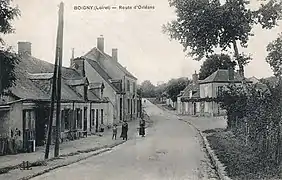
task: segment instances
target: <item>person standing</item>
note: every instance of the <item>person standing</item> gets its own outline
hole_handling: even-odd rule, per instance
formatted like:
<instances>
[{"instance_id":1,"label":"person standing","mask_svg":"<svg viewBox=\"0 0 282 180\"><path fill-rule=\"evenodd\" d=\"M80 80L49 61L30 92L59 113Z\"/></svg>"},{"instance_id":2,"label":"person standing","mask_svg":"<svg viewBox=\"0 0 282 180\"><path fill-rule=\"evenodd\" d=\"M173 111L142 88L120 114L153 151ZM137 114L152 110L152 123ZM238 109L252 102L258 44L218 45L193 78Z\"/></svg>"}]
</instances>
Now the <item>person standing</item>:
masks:
<instances>
[{"instance_id":1,"label":"person standing","mask_svg":"<svg viewBox=\"0 0 282 180\"><path fill-rule=\"evenodd\" d=\"M112 139L115 139L116 141L117 129L117 125L115 123L113 127L113 132Z\"/></svg>"},{"instance_id":2,"label":"person standing","mask_svg":"<svg viewBox=\"0 0 282 180\"><path fill-rule=\"evenodd\" d=\"M129 139L128 138L128 124L129 123L125 122L125 140Z\"/></svg>"},{"instance_id":3,"label":"person standing","mask_svg":"<svg viewBox=\"0 0 282 180\"><path fill-rule=\"evenodd\" d=\"M123 122L122 126L122 130L121 135L120 137L124 139L122 140L125 140L126 134L126 122Z\"/></svg>"},{"instance_id":4,"label":"person standing","mask_svg":"<svg viewBox=\"0 0 282 180\"><path fill-rule=\"evenodd\" d=\"M139 135L143 137L145 136L145 120L141 120L140 122Z\"/></svg>"}]
</instances>

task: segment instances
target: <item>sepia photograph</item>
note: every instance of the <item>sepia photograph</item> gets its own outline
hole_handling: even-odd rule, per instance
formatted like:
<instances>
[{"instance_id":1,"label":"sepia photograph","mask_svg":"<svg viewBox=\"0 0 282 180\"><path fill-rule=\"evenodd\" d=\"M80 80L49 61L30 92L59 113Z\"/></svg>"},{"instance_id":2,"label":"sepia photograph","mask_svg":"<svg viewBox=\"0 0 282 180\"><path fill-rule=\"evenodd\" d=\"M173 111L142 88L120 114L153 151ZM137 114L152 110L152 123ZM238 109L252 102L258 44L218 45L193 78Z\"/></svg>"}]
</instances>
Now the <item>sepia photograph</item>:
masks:
<instances>
[{"instance_id":1,"label":"sepia photograph","mask_svg":"<svg viewBox=\"0 0 282 180\"><path fill-rule=\"evenodd\" d=\"M0 0L0 180L178 180L282 180L282 0L87 0Z\"/></svg>"}]
</instances>

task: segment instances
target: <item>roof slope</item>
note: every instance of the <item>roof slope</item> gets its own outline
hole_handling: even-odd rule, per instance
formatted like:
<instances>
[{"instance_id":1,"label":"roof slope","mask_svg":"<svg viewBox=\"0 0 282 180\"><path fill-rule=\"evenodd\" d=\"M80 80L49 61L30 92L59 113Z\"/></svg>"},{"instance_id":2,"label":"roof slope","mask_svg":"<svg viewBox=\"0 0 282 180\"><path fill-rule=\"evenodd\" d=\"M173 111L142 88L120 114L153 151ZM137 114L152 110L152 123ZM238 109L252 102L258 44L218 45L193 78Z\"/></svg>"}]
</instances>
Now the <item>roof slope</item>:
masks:
<instances>
[{"instance_id":1,"label":"roof slope","mask_svg":"<svg viewBox=\"0 0 282 180\"><path fill-rule=\"evenodd\" d=\"M19 64L15 67L15 71L17 78L14 86L10 88L11 92L15 95L20 98L27 99L36 99L49 100L51 96L51 92L53 72L54 65L45 61L40 60L31 56L25 55L20 57ZM62 100L83 100L83 97L73 88L66 83L66 79L71 80L69 79L73 79L78 80L83 78L76 70L64 67L62 69L62 77L63 77L61 85L61 89L62 93L61 96ZM95 99L97 98L93 96Z\"/></svg>"},{"instance_id":2,"label":"roof slope","mask_svg":"<svg viewBox=\"0 0 282 180\"><path fill-rule=\"evenodd\" d=\"M112 57L106 53L105 52L101 52L98 48L94 47L94 48L89 51L89 52L85 54L85 57L95 60L96 60L100 61L98 60L105 58L109 60L110 60L110 62L114 63L117 67L118 68L127 75L127 76L137 80L137 78L133 75L124 67L117 61L112 59Z\"/></svg>"},{"instance_id":3,"label":"roof slope","mask_svg":"<svg viewBox=\"0 0 282 180\"><path fill-rule=\"evenodd\" d=\"M115 90L113 91L119 92L119 91L110 81L111 77L104 71L98 63L98 62L95 61L88 58L84 57L88 63L92 66L103 79Z\"/></svg>"},{"instance_id":4,"label":"roof slope","mask_svg":"<svg viewBox=\"0 0 282 180\"><path fill-rule=\"evenodd\" d=\"M220 69L216 71L206 78L207 79L201 80L198 82L201 84L205 83L220 82L230 82L229 78L229 74L228 70L222 69ZM240 73L234 72L234 81L237 82L241 82L242 80L242 79L239 74Z\"/></svg>"}]
</instances>

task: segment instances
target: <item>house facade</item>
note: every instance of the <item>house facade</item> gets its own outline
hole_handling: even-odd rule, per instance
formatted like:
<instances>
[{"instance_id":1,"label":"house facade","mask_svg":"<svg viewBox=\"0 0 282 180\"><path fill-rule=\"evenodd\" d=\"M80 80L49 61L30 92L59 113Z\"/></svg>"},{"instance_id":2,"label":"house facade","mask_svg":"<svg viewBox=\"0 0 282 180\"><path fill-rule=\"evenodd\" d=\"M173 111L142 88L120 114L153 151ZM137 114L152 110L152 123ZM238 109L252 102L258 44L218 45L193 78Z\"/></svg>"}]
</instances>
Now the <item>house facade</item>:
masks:
<instances>
[{"instance_id":1,"label":"house facade","mask_svg":"<svg viewBox=\"0 0 282 180\"><path fill-rule=\"evenodd\" d=\"M35 146L41 146L45 144L47 128L50 114L50 104L53 76L53 71L54 65L50 63L32 57L31 52L31 43L27 42L20 42L18 45L18 55L20 60L19 64L15 67L15 72L17 80L13 86L0 95L0 100L0 143L1 150L0 154L4 154L8 152L27 152L31 143ZM75 68L70 68L62 67L61 103L60 116L61 141L66 141L81 138L99 132L102 128L113 125L113 111L109 97L103 96L107 85L103 83L99 84L91 84L88 79L83 69ZM53 129L54 131L55 127L56 114L54 110L53 121ZM52 140L56 136L52 131Z\"/></svg>"},{"instance_id":2,"label":"house facade","mask_svg":"<svg viewBox=\"0 0 282 180\"><path fill-rule=\"evenodd\" d=\"M187 115L206 116L221 116L226 114L225 110L221 108L219 103L213 100L217 98L221 93L225 87L231 83L233 83L237 85L241 85L243 80L238 73L234 72L234 69L231 68L227 70L219 69L203 80L198 80L198 75L195 73L193 76L193 84L189 84L185 89L178 97L178 101L177 101L179 105L177 110L179 114ZM245 83L253 83L257 84L258 82L253 79L247 79Z\"/></svg>"},{"instance_id":3,"label":"house facade","mask_svg":"<svg viewBox=\"0 0 282 180\"><path fill-rule=\"evenodd\" d=\"M108 86L108 91L105 90L105 96L109 97L111 103L113 108L114 114L114 118L113 116L115 122L127 121L131 120L136 119L141 112L139 106L141 106L141 100L137 94L137 78L131 74L128 70L119 63L118 56L118 49L114 48L113 47L111 55L107 54L104 49L105 45L103 36L97 38L97 47L95 47L83 56L81 58L85 59L85 69L86 75L90 83L95 83L103 81L106 87L106 90Z\"/></svg>"}]
</instances>

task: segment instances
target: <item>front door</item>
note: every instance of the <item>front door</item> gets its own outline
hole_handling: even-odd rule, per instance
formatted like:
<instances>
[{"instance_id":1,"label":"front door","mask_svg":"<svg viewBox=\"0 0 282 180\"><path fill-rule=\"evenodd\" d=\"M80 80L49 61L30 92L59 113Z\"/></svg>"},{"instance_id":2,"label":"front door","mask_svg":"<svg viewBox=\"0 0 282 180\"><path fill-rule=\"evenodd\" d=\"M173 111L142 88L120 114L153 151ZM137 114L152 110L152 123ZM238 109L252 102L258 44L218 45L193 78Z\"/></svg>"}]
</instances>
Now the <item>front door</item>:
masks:
<instances>
[{"instance_id":1,"label":"front door","mask_svg":"<svg viewBox=\"0 0 282 180\"><path fill-rule=\"evenodd\" d=\"M99 123L99 112L97 108L96 110L96 124L95 122L96 128L95 127L96 131L97 133L98 131L98 129L99 125L98 127Z\"/></svg>"},{"instance_id":2,"label":"front door","mask_svg":"<svg viewBox=\"0 0 282 180\"><path fill-rule=\"evenodd\" d=\"M193 111L195 112L193 112L195 116L196 114L196 103L194 103L194 106Z\"/></svg>"},{"instance_id":3,"label":"front door","mask_svg":"<svg viewBox=\"0 0 282 180\"><path fill-rule=\"evenodd\" d=\"M83 131L87 131L87 107L84 107L84 120L83 127Z\"/></svg>"},{"instance_id":4,"label":"front door","mask_svg":"<svg viewBox=\"0 0 282 180\"><path fill-rule=\"evenodd\" d=\"M133 101L131 98L130 109L130 117L132 121L133 113L133 103L132 105Z\"/></svg>"},{"instance_id":5,"label":"front door","mask_svg":"<svg viewBox=\"0 0 282 180\"><path fill-rule=\"evenodd\" d=\"M23 148L26 152L28 149L29 144L28 144L30 140L35 140L35 120L34 115L32 110L23 110Z\"/></svg>"}]
</instances>

